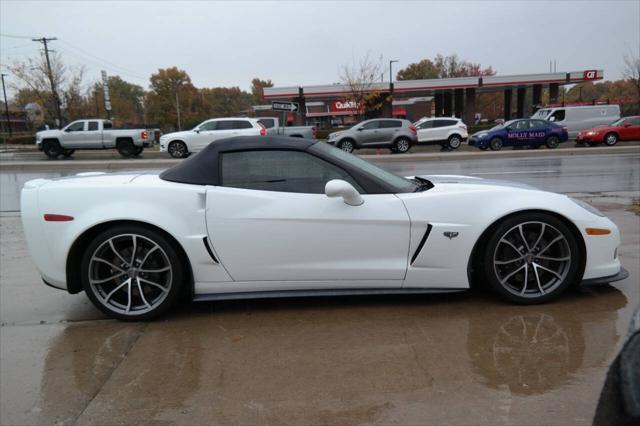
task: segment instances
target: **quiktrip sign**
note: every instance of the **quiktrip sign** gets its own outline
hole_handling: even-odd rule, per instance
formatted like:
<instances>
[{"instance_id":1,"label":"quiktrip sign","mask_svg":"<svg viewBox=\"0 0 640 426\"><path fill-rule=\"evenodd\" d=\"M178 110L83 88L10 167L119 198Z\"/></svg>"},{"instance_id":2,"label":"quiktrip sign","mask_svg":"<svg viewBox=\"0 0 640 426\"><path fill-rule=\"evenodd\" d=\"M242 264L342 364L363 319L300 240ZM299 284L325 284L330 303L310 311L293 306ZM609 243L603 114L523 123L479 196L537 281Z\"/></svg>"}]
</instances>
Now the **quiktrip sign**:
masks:
<instances>
[{"instance_id":1,"label":"quiktrip sign","mask_svg":"<svg viewBox=\"0 0 640 426\"><path fill-rule=\"evenodd\" d=\"M359 114L362 110L362 104L358 105L357 101L349 100L339 100L337 101L332 101L329 106L330 108L330 112L335 112L350 113Z\"/></svg>"},{"instance_id":2,"label":"quiktrip sign","mask_svg":"<svg viewBox=\"0 0 640 426\"><path fill-rule=\"evenodd\" d=\"M583 79L586 80L595 80L598 78L597 75L597 70L585 70L583 74Z\"/></svg>"}]
</instances>

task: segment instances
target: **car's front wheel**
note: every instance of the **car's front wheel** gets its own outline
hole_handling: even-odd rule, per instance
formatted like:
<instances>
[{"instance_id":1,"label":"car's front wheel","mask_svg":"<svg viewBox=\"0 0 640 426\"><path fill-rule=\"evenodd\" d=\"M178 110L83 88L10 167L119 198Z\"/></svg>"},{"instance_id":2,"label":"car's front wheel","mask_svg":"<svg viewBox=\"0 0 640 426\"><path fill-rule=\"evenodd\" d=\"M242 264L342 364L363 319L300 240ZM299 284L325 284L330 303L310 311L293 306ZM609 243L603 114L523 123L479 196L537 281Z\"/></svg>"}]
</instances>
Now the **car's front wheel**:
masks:
<instances>
[{"instance_id":1,"label":"car's front wheel","mask_svg":"<svg viewBox=\"0 0 640 426\"><path fill-rule=\"evenodd\" d=\"M116 226L100 234L91 242L85 251L81 265L81 273L83 288L95 306L109 316L123 320L148 320L165 313L178 298L182 287L185 274L176 248L164 235L141 226Z\"/></svg>"},{"instance_id":2,"label":"car's front wheel","mask_svg":"<svg viewBox=\"0 0 640 426\"><path fill-rule=\"evenodd\" d=\"M556 136L550 136L546 141L546 146L550 149L556 149L559 144L559 138Z\"/></svg>"},{"instance_id":3,"label":"car's front wheel","mask_svg":"<svg viewBox=\"0 0 640 426\"><path fill-rule=\"evenodd\" d=\"M488 240L482 258L482 268L486 281L494 291L504 298L515 303L526 304L543 303L558 296L566 288L577 280L580 268L578 240L574 234L564 222L549 214L532 212L517 214L505 220L496 227Z\"/></svg>"},{"instance_id":4,"label":"car's front wheel","mask_svg":"<svg viewBox=\"0 0 640 426\"><path fill-rule=\"evenodd\" d=\"M453 135L449 137L448 142L448 147L451 149L457 149L461 146L462 142L462 140L460 136L456 135Z\"/></svg>"},{"instance_id":5,"label":"car's front wheel","mask_svg":"<svg viewBox=\"0 0 640 426\"><path fill-rule=\"evenodd\" d=\"M608 146L612 146L616 145L618 141L618 137L617 134L613 133L610 133L606 135L604 139L604 143Z\"/></svg>"},{"instance_id":6,"label":"car's front wheel","mask_svg":"<svg viewBox=\"0 0 640 426\"><path fill-rule=\"evenodd\" d=\"M172 158L186 158L188 155L188 149L185 143L181 141L174 141L169 144L167 149Z\"/></svg>"},{"instance_id":7,"label":"car's front wheel","mask_svg":"<svg viewBox=\"0 0 640 426\"><path fill-rule=\"evenodd\" d=\"M355 146L354 145L352 141L348 139L341 141L339 145L339 148L346 152L351 153L353 152Z\"/></svg>"},{"instance_id":8,"label":"car's front wheel","mask_svg":"<svg viewBox=\"0 0 640 426\"><path fill-rule=\"evenodd\" d=\"M491 140L489 145L491 149L491 150L498 151L502 149L503 144L502 139L498 138L500 137L496 137L492 139Z\"/></svg>"},{"instance_id":9,"label":"car's front wheel","mask_svg":"<svg viewBox=\"0 0 640 426\"><path fill-rule=\"evenodd\" d=\"M48 140L43 142L43 151L47 157L54 159L63 153L63 149L62 148L57 140Z\"/></svg>"}]
</instances>

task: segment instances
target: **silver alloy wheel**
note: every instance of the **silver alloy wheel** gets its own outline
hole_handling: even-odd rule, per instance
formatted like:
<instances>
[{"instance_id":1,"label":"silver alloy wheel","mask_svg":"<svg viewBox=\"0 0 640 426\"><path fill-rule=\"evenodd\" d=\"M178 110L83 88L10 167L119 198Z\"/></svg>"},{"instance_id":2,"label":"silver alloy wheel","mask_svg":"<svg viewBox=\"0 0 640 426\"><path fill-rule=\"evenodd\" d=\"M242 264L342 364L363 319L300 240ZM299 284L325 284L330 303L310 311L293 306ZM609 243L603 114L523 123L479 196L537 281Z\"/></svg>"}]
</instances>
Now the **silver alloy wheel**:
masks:
<instances>
[{"instance_id":1,"label":"silver alloy wheel","mask_svg":"<svg viewBox=\"0 0 640 426\"><path fill-rule=\"evenodd\" d=\"M179 141L175 142L171 142L168 147L168 151L171 156L175 158L183 158L186 154L187 150L185 144Z\"/></svg>"},{"instance_id":2,"label":"silver alloy wheel","mask_svg":"<svg viewBox=\"0 0 640 426\"><path fill-rule=\"evenodd\" d=\"M613 133L611 133L607 135L605 139L605 144L609 146L612 146L616 144L618 140L617 136Z\"/></svg>"},{"instance_id":3,"label":"silver alloy wheel","mask_svg":"<svg viewBox=\"0 0 640 426\"><path fill-rule=\"evenodd\" d=\"M403 153L408 151L410 147L408 140L401 138L396 143L396 147L397 151Z\"/></svg>"},{"instance_id":4,"label":"silver alloy wheel","mask_svg":"<svg viewBox=\"0 0 640 426\"><path fill-rule=\"evenodd\" d=\"M353 151L354 147L351 141L347 140L342 142L341 141L340 148L344 151L350 153Z\"/></svg>"},{"instance_id":5,"label":"silver alloy wheel","mask_svg":"<svg viewBox=\"0 0 640 426\"><path fill-rule=\"evenodd\" d=\"M571 267L571 251L568 241L562 232L547 223L535 221L521 223L513 227L503 234L496 246L493 256L493 265L495 274L501 286L511 293L520 297L531 298L541 297L553 291L564 282Z\"/></svg>"},{"instance_id":6,"label":"silver alloy wheel","mask_svg":"<svg viewBox=\"0 0 640 426\"><path fill-rule=\"evenodd\" d=\"M168 295L172 285L173 273L169 259L162 247L147 237L137 234L121 234L110 238L98 246L91 257L88 270L91 289L100 303L110 310L117 313L131 316L140 315L151 311L160 305Z\"/></svg>"},{"instance_id":7,"label":"silver alloy wheel","mask_svg":"<svg viewBox=\"0 0 640 426\"><path fill-rule=\"evenodd\" d=\"M503 144L502 140L499 138L493 138L490 142L490 148L493 150L499 150L502 148Z\"/></svg>"},{"instance_id":8,"label":"silver alloy wheel","mask_svg":"<svg viewBox=\"0 0 640 426\"><path fill-rule=\"evenodd\" d=\"M459 148L461 144L461 140L460 138L456 136L452 136L449 141L449 144L450 148L454 149L458 149Z\"/></svg>"}]
</instances>

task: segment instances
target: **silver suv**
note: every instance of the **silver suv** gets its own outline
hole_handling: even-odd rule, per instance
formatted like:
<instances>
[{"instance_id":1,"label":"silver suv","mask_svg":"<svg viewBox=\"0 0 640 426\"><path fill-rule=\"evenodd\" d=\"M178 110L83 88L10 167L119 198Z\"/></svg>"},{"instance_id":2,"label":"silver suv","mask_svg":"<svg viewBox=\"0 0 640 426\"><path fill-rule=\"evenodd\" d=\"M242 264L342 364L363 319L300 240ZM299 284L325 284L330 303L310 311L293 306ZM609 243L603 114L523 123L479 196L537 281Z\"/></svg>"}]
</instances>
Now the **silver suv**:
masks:
<instances>
[{"instance_id":1,"label":"silver suv","mask_svg":"<svg viewBox=\"0 0 640 426\"><path fill-rule=\"evenodd\" d=\"M388 148L393 152L404 153L408 152L412 145L417 143L417 129L409 120L397 119L381 118L383 119L373 119L364 121L344 131L336 132L329 134L327 142L347 152L351 152L355 149L370 148Z\"/></svg>"}]
</instances>

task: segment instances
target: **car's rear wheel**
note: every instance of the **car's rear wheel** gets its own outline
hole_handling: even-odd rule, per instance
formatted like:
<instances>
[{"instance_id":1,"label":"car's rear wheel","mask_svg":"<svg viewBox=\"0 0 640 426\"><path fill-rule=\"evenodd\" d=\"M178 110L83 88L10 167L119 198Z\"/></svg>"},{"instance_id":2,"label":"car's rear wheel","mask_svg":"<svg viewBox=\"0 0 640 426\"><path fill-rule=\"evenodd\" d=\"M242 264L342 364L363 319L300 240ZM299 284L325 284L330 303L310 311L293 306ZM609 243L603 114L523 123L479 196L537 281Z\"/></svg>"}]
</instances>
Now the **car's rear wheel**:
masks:
<instances>
[{"instance_id":1,"label":"car's rear wheel","mask_svg":"<svg viewBox=\"0 0 640 426\"><path fill-rule=\"evenodd\" d=\"M559 144L559 138L556 136L550 136L546 141L546 146L550 149L556 149Z\"/></svg>"},{"instance_id":2,"label":"car's rear wheel","mask_svg":"<svg viewBox=\"0 0 640 426\"><path fill-rule=\"evenodd\" d=\"M402 137L397 139L394 143L395 150L399 153L404 153L408 152L411 147L411 143L409 139L404 137Z\"/></svg>"},{"instance_id":3,"label":"car's rear wheel","mask_svg":"<svg viewBox=\"0 0 640 426\"><path fill-rule=\"evenodd\" d=\"M179 256L173 244L157 232L140 226L116 226L100 234L89 244L82 259L81 274L83 287L90 299L96 307L109 316L123 320L147 320L163 314L177 300L183 284L184 274Z\"/></svg>"},{"instance_id":4,"label":"car's rear wheel","mask_svg":"<svg viewBox=\"0 0 640 426\"><path fill-rule=\"evenodd\" d=\"M43 151L47 157L54 159L61 155L63 151L58 141L56 140L48 140L43 142Z\"/></svg>"},{"instance_id":5,"label":"car's rear wheel","mask_svg":"<svg viewBox=\"0 0 640 426\"><path fill-rule=\"evenodd\" d=\"M604 139L604 143L608 146L613 146L617 144L618 140L618 135L614 133L610 133L606 135Z\"/></svg>"},{"instance_id":6,"label":"car's rear wheel","mask_svg":"<svg viewBox=\"0 0 640 426\"><path fill-rule=\"evenodd\" d=\"M135 153L135 149L136 149L132 141L128 140L120 140L122 141L118 141L116 147L118 152L122 157L127 158L133 156Z\"/></svg>"},{"instance_id":7,"label":"car's rear wheel","mask_svg":"<svg viewBox=\"0 0 640 426\"><path fill-rule=\"evenodd\" d=\"M491 138L490 145L491 150L498 151L502 149L503 144L502 139L496 137L492 139Z\"/></svg>"},{"instance_id":8,"label":"car's rear wheel","mask_svg":"<svg viewBox=\"0 0 640 426\"><path fill-rule=\"evenodd\" d=\"M353 152L354 148L354 143L349 139L347 139L340 142L339 148L346 152L351 153Z\"/></svg>"},{"instance_id":9,"label":"car's rear wheel","mask_svg":"<svg viewBox=\"0 0 640 426\"><path fill-rule=\"evenodd\" d=\"M462 142L462 140L460 136L456 135L451 135L448 140L448 147L451 149L457 149L461 146Z\"/></svg>"},{"instance_id":10,"label":"car's rear wheel","mask_svg":"<svg viewBox=\"0 0 640 426\"><path fill-rule=\"evenodd\" d=\"M188 155L188 151L187 147L185 143L181 141L174 141L168 144L168 151L170 155L174 158L186 158Z\"/></svg>"},{"instance_id":11,"label":"car's rear wheel","mask_svg":"<svg viewBox=\"0 0 640 426\"><path fill-rule=\"evenodd\" d=\"M577 280L580 266L578 240L565 223L548 213L532 213L517 214L500 223L489 238L482 257L482 268L486 281L494 291L507 300L522 304L533 304L545 302L556 297L570 285Z\"/></svg>"}]
</instances>

